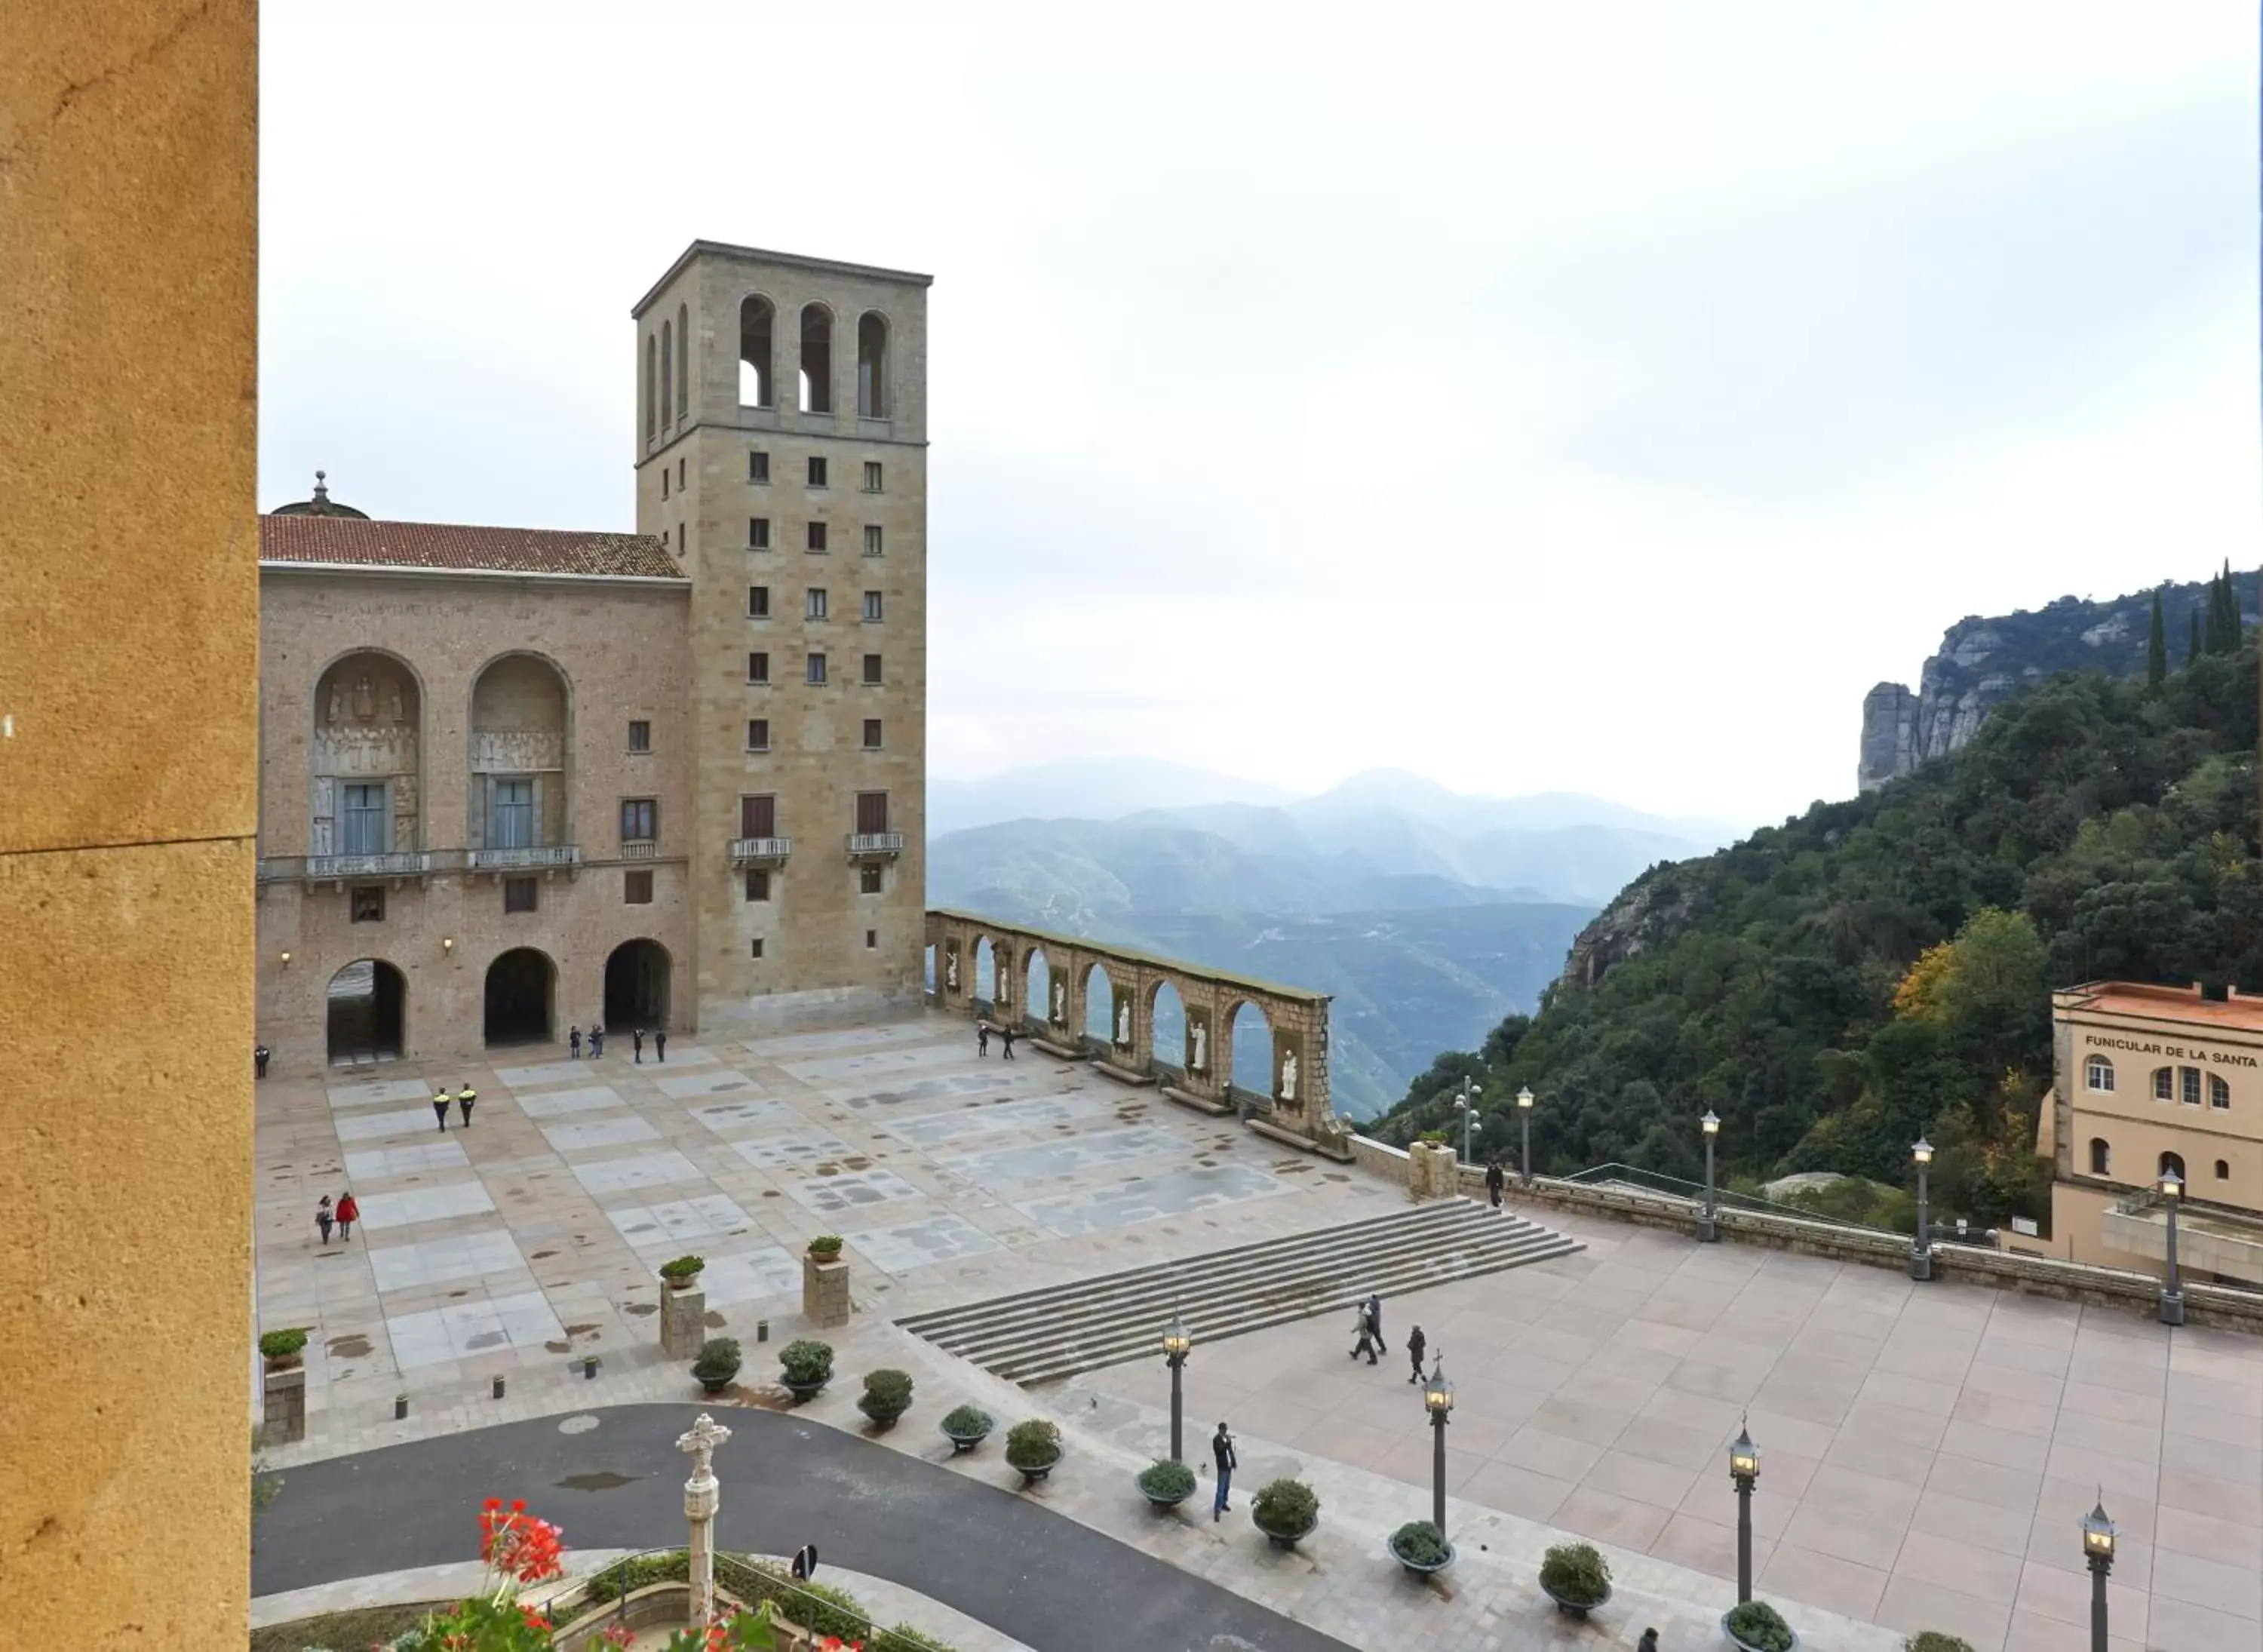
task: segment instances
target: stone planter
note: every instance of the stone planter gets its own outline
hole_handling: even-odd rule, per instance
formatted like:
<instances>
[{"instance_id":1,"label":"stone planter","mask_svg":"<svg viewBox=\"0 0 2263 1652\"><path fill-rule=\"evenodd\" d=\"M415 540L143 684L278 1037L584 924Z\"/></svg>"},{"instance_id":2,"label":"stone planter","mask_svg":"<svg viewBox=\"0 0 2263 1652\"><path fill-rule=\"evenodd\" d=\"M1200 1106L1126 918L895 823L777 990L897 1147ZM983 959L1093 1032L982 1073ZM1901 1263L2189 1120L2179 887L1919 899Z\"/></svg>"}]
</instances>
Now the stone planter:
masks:
<instances>
[{"instance_id":1,"label":"stone planter","mask_svg":"<svg viewBox=\"0 0 2263 1652\"><path fill-rule=\"evenodd\" d=\"M1729 1613L1724 1613L1720 1622L1724 1637L1743 1652L1762 1652L1762 1649L1741 1639L1729 1626ZM1803 1643L1797 1629L1786 1625L1792 1636L1789 1652L1798 1652Z\"/></svg>"},{"instance_id":2,"label":"stone planter","mask_svg":"<svg viewBox=\"0 0 2263 1652\"><path fill-rule=\"evenodd\" d=\"M1162 1495L1150 1490L1145 1484L1142 1478L1146 1471L1141 1471L1140 1474L1135 1474L1135 1487L1153 1509L1160 1512L1174 1509L1191 1497L1197 1487L1191 1484L1186 1491L1174 1495Z\"/></svg>"},{"instance_id":3,"label":"stone planter","mask_svg":"<svg viewBox=\"0 0 2263 1652\"><path fill-rule=\"evenodd\" d=\"M1453 1148L1448 1144L1417 1142L1409 1148L1408 1156L1410 1194L1418 1200L1449 1199L1458 1195L1458 1162Z\"/></svg>"},{"instance_id":4,"label":"stone planter","mask_svg":"<svg viewBox=\"0 0 2263 1652\"><path fill-rule=\"evenodd\" d=\"M970 1452L977 1448L988 1435L989 1430L970 1434L955 1433L944 1427L940 1430L951 1443L954 1455Z\"/></svg>"},{"instance_id":5,"label":"stone planter","mask_svg":"<svg viewBox=\"0 0 2263 1652\"><path fill-rule=\"evenodd\" d=\"M864 1414L871 1431L876 1434L889 1431L900 1419L903 1412L893 1412L875 1416L869 1413Z\"/></svg>"},{"instance_id":6,"label":"stone planter","mask_svg":"<svg viewBox=\"0 0 2263 1652\"><path fill-rule=\"evenodd\" d=\"M850 1265L845 1257L837 1254L828 1261L806 1251L803 1259L803 1314L812 1325L822 1329L848 1324L850 1315Z\"/></svg>"},{"instance_id":7,"label":"stone planter","mask_svg":"<svg viewBox=\"0 0 2263 1652\"><path fill-rule=\"evenodd\" d=\"M677 1276L662 1275L663 1285L671 1291L679 1291L692 1288L698 1282L700 1276L697 1273Z\"/></svg>"},{"instance_id":8,"label":"stone planter","mask_svg":"<svg viewBox=\"0 0 2263 1652\"><path fill-rule=\"evenodd\" d=\"M1609 1602L1613 1591L1607 1584L1601 1598L1591 1601L1581 1602L1571 1600L1558 1594L1544 1582L1539 1584L1544 1593L1547 1594L1560 1612L1583 1620L1591 1611L1598 1609Z\"/></svg>"},{"instance_id":9,"label":"stone planter","mask_svg":"<svg viewBox=\"0 0 2263 1652\"><path fill-rule=\"evenodd\" d=\"M1307 1537L1317 1528L1318 1522L1317 1516L1301 1530L1285 1533L1276 1531L1257 1521L1253 1512L1253 1523L1273 1547L1283 1550L1292 1550L1299 1541Z\"/></svg>"},{"instance_id":10,"label":"stone planter","mask_svg":"<svg viewBox=\"0 0 2263 1652\"><path fill-rule=\"evenodd\" d=\"M726 1394L735 1383L737 1378L734 1374L719 1379L708 1378L697 1379L705 1395L712 1397Z\"/></svg>"},{"instance_id":11,"label":"stone planter","mask_svg":"<svg viewBox=\"0 0 2263 1652\"><path fill-rule=\"evenodd\" d=\"M785 1387L797 1403L806 1403L823 1390L829 1384L829 1377L813 1382L799 1382L781 1378L782 1386Z\"/></svg>"},{"instance_id":12,"label":"stone planter","mask_svg":"<svg viewBox=\"0 0 2263 1652\"><path fill-rule=\"evenodd\" d=\"M1450 1542L1446 1546L1447 1552L1444 1559L1433 1562L1417 1562L1403 1557L1395 1547L1390 1547L1391 1555L1408 1574L1421 1578L1427 1578L1447 1569L1452 1565L1456 1557L1455 1547Z\"/></svg>"},{"instance_id":13,"label":"stone planter","mask_svg":"<svg viewBox=\"0 0 2263 1652\"><path fill-rule=\"evenodd\" d=\"M1041 1465L1028 1467L1012 1465L1022 1476L1025 1487L1034 1484L1046 1478L1065 1455L1065 1452L1056 1452L1054 1456Z\"/></svg>"}]
</instances>

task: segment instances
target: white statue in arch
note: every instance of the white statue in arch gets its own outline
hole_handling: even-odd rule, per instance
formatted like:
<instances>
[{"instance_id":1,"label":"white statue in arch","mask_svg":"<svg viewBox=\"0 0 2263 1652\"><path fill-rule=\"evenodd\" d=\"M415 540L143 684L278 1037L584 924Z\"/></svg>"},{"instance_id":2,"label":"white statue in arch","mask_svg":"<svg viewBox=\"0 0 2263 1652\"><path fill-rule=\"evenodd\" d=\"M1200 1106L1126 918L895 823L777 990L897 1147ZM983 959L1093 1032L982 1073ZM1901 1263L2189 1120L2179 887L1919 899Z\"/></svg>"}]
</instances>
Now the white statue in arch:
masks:
<instances>
[{"instance_id":1,"label":"white statue in arch","mask_svg":"<svg viewBox=\"0 0 2263 1652\"><path fill-rule=\"evenodd\" d=\"M1056 1025L1064 1022L1066 1018L1065 983L1056 980L1052 986L1052 1019Z\"/></svg>"},{"instance_id":2,"label":"white statue in arch","mask_svg":"<svg viewBox=\"0 0 2263 1652\"><path fill-rule=\"evenodd\" d=\"M1120 1000L1117 1010L1116 1042L1119 1047L1129 1047L1132 1044L1132 1011L1129 998Z\"/></svg>"},{"instance_id":3,"label":"white statue in arch","mask_svg":"<svg viewBox=\"0 0 2263 1652\"><path fill-rule=\"evenodd\" d=\"M958 953L954 949L946 952L946 986L948 990L955 993L958 989L959 982Z\"/></svg>"},{"instance_id":4,"label":"white statue in arch","mask_svg":"<svg viewBox=\"0 0 2263 1652\"><path fill-rule=\"evenodd\" d=\"M1197 1073L1206 1069L1206 1044L1207 1030L1205 1023L1198 1019L1193 1021L1189 1028L1189 1069Z\"/></svg>"},{"instance_id":5,"label":"white statue in arch","mask_svg":"<svg viewBox=\"0 0 2263 1652\"><path fill-rule=\"evenodd\" d=\"M1281 1070L1280 1097L1283 1101L1291 1103L1295 1101L1298 1070L1298 1057L1293 1049L1284 1054Z\"/></svg>"}]
</instances>

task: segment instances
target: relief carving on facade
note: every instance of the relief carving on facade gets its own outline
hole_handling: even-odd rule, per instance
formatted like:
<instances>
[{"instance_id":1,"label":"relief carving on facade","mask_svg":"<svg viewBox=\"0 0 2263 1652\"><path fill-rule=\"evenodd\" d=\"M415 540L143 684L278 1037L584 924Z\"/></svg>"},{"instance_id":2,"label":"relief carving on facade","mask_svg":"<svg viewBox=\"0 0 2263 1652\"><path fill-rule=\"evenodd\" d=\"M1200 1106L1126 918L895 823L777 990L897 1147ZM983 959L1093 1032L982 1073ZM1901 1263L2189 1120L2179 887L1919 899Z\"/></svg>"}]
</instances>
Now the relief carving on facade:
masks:
<instances>
[{"instance_id":1,"label":"relief carving on facade","mask_svg":"<svg viewBox=\"0 0 2263 1652\"><path fill-rule=\"evenodd\" d=\"M318 773L313 779L308 853L314 856L327 856L333 853L333 833L336 803L336 784L329 775Z\"/></svg>"},{"instance_id":2,"label":"relief carving on facade","mask_svg":"<svg viewBox=\"0 0 2263 1652\"><path fill-rule=\"evenodd\" d=\"M416 734L408 727L357 727L351 725L317 729L312 755L316 775L387 777L416 772Z\"/></svg>"},{"instance_id":3,"label":"relief carving on facade","mask_svg":"<svg viewBox=\"0 0 2263 1652\"><path fill-rule=\"evenodd\" d=\"M521 773L563 770L563 739L561 732L534 730L476 730L472 736L472 768L474 772L496 773Z\"/></svg>"}]
</instances>

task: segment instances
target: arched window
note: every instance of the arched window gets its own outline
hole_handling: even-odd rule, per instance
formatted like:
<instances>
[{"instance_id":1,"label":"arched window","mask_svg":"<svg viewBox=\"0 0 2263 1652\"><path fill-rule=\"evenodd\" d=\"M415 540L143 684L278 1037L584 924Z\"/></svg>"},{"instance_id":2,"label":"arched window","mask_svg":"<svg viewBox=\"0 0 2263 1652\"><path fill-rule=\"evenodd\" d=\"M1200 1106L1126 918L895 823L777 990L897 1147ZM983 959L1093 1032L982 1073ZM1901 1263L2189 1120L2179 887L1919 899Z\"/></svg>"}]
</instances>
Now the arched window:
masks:
<instances>
[{"instance_id":1,"label":"arched window","mask_svg":"<svg viewBox=\"0 0 2263 1652\"><path fill-rule=\"evenodd\" d=\"M888 325L878 312L867 312L859 319L857 340L858 353L857 410L861 418L885 419L890 417L888 345Z\"/></svg>"},{"instance_id":2,"label":"arched window","mask_svg":"<svg viewBox=\"0 0 2263 1652\"><path fill-rule=\"evenodd\" d=\"M800 411L827 414L832 412L831 380L832 315L821 304L812 303L802 308L800 322Z\"/></svg>"},{"instance_id":3,"label":"arched window","mask_svg":"<svg viewBox=\"0 0 2263 1652\"><path fill-rule=\"evenodd\" d=\"M689 366L690 353L690 340L688 324L688 307L680 303L676 321L678 348L675 395L676 417L680 420L687 417L689 412Z\"/></svg>"},{"instance_id":4,"label":"arched window","mask_svg":"<svg viewBox=\"0 0 2263 1652\"><path fill-rule=\"evenodd\" d=\"M2209 1104L2212 1109L2229 1110L2230 1104L2230 1096L2228 1082L2215 1074L2209 1074L2207 1080Z\"/></svg>"},{"instance_id":5,"label":"arched window","mask_svg":"<svg viewBox=\"0 0 2263 1652\"><path fill-rule=\"evenodd\" d=\"M2174 1076L2173 1068L2165 1066L2153 1069L2151 1076L2153 1098L2162 1102L2173 1102L2174 1098Z\"/></svg>"},{"instance_id":6,"label":"arched window","mask_svg":"<svg viewBox=\"0 0 2263 1652\"><path fill-rule=\"evenodd\" d=\"M2217 1180L2228 1180L2230 1177L2230 1167L2227 1160L2218 1159L2215 1163L2215 1176Z\"/></svg>"},{"instance_id":7,"label":"arched window","mask_svg":"<svg viewBox=\"0 0 2263 1652\"><path fill-rule=\"evenodd\" d=\"M759 295L749 295L742 300L740 311L740 346L739 403L743 406L768 408L773 404L773 381L772 351L774 309L770 301Z\"/></svg>"},{"instance_id":8,"label":"arched window","mask_svg":"<svg viewBox=\"0 0 2263 1652\"><path fill-rule=\"evenodd\" d=\"M2111 1061L2104 1056L2094 1054L2089 1057L2086 1064L2086 1088L2092 1092L2112 1093L2115 1088L2115 1074Z\"/></svg>"},{"instance_id":9,"label":"arched window","mask_svg":"<svg viewBox=\"0 0 2263 1652\"><path fill-rule=\"evenodd\" d=\"M2173 1152L2164 1152L2158 1157L2158 1176L2165 1177L2173 1173L2180 1183L2187 1180L2185 1163L2180 1155Z\"/></svg>"},{"instance_id":10,"label":"arched window","mask_svg":"<svg viewBox=\"0 0 2263 1652\"><path fill-rule=\"evenodd\" d=\"M670 401L675 379L672 323L663 320L660 338L659 379L661 431L664 436L671 424Z\"/></svg>"},{"instance_id":11,"label":"arched window","mask_svg":"<svg viewBox=\"0 0 2263 1652\"><path fill-rule=\"evenodd\" d=\"M2105 1177L2110 1173L2110 1152L2108 1142L2103 1138L2093 1138L2089 1143L2089 1174Z\"/></svg>"},{"instance_id":12,"label":"arched window","mask_svg":"<svg viewBox=\"0 0 2263 1652\"><path fill-rule=\"evenodd\" d=\"M643 388L645 432L648 440L654 437L657 427L658 390L656 378L656 340L653 335L647 334Z\"/></svg>"}]
</instances>

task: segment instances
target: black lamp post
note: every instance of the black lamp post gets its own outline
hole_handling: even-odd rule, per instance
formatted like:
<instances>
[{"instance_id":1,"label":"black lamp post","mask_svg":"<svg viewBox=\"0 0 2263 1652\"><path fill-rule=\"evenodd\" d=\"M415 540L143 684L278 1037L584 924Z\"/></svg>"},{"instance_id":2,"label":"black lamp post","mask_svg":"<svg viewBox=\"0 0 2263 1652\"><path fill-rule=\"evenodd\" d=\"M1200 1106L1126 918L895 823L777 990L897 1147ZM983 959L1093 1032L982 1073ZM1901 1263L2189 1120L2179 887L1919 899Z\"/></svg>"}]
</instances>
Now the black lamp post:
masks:
<instances>
[{"instance_id":1,"label":"black lamp post","mask_svg":"<svg viewBox=\"0 0 2263 1652\"><path fill-rule=\"evenodd\" d=\"M1913 1146L1912 1151L1917 1169L1917 1228L1910 1260L1910 1277L1915 1280L1929 1280L1933 1276L1933 1257L1930 1247L1928 1208L1928 1169L1934 1150L1930 1143L1921 1137Z\"/></svg>"},{"instance_id":2,"label":"black lamp post","mask_svg":"<svg viewBox=\"0 0 2263 1652\"><path fill-rule=\"evenodd\" d=\"M2113 1564L2117 1528L2102 1509L2102 1499L2082 1521L2084 1551L2092 1579L2092 1610L2091 1639L2092 1652L2108 1652L2108 1576Z\"/></svg>"},{"instance_id":3,"label":"black lamp post","mask_svg":"<svg viewBox=\"0 0 2263 1652\"><path fill-rule=\"evenodd\" d=\"M1705 1202L1699 1216L1697 1237L1701 1242L1710 1243L1717 1240L1715 1174L1715 1141L1721 1120L1709 1109L1700 1121L1704 1141L1705 1156Z\"/></svg>"},{"instance_id":4,"label":"black lamp post","mask_svg":"<svg viewBox=\"0 0 2263 1652\"><path fill-rule=\"evenodd\" d=\"M1750 1438L1747 1428L1740 1422L1740 1433L1730 1446L1729 1461L1738 1498L1738 1598L1739 1605L1752 1599L1752 1542L1751 1499L1759 1470L1760 1453Z\"/></svg>"},{"instance_id":5,"label":"black lamp post","mask_svg":"<svg viewBox=\"0 0 2263 1652\"><path fill-rule=\"evenodd\" d=\"M2173 1169L2163 1170L2158 1185L2166 1209L2166 1276L2157 1303L2159 1322L2174 1327L2186 1322L2185 1301L2181 1289L2177 1251L2177 1217L2183 1191L2183 1180Z\"/></svg>"},{"instance_id":6,"label":"black lamp post","mask_svg":"<svg viewBox=\"0 0 2263 1652\"><path fill-rule=\"evenodd\" d=\"M1175 1314L1173 1320L1164 1328L1163 1344L1171 1377L1170 1457L1173 1462L1182 1462L1182 1373L1191 1347L1190 1335L1182 1321Z\"/></svg>"},{"instance_id":7,"label":"black lamp post","mask_svg":"<svg viewBox=\"0 0 2263 1652\"><path fill-rule=\"evenodd\" d=\"M1521 1089L1515 1098L1522 1127L1522 1180L1529 1185L1532 1178L1530 1155L1530 1117L1535 1098L1527 1085Z\"/></svg>"},{"instance_id":8,"label":"black lamp post","mask_svg":"<svg viewBox=\"0 0 2263 1652\"><path fill-rule=\"evenodd\" d=\"M1453 1402L1453 1386L1442 1373L1442 1354L1441 1350L1424 1387L1424 1402L1430 1417L1434 1432L1434 1522L1443 1541L1446 1530L1446 1460L1445 1431Z\"/></svg>"},{"instance_id":9,"label":"black lamp post","mask_svg":"<svg viewBox=\"0 0 2263 1652\"><path fill-rule=\"evenodd\" d=\"M1471 1162L1471 1134L1476 1127L1474 1105L1477 1096L1477 1088L1472 1078L1465 1077L1461 1089L1455 1098L1454 1105L1463 1117L1461 1163L1466 1164Z\"/></svg>"}]
</instances>

